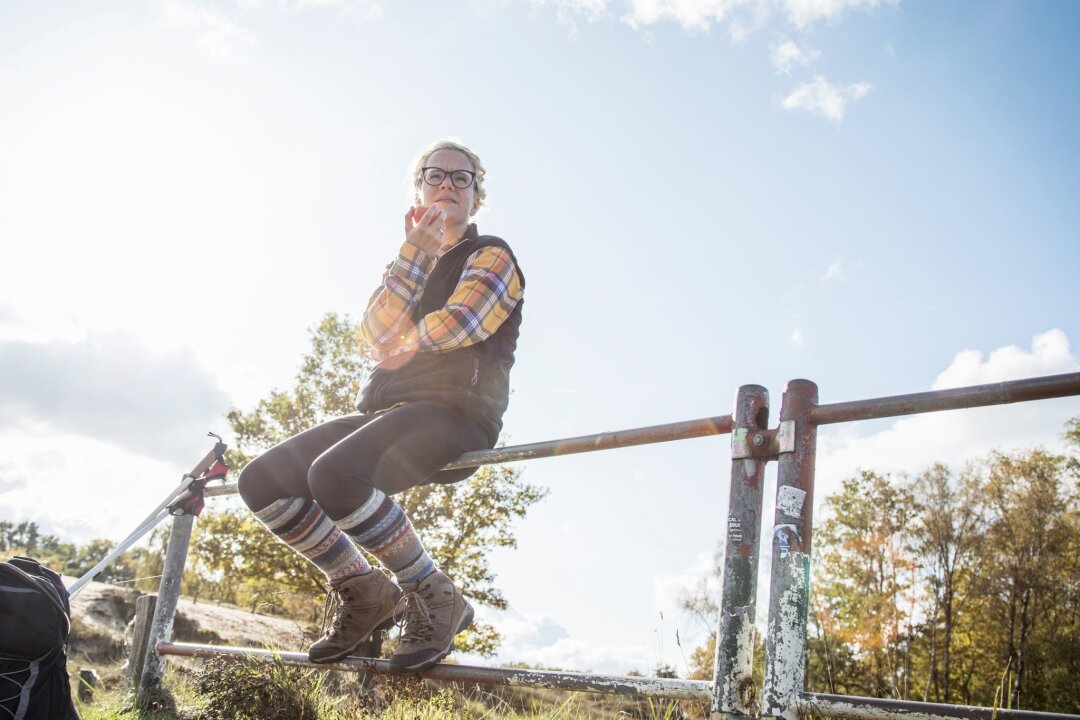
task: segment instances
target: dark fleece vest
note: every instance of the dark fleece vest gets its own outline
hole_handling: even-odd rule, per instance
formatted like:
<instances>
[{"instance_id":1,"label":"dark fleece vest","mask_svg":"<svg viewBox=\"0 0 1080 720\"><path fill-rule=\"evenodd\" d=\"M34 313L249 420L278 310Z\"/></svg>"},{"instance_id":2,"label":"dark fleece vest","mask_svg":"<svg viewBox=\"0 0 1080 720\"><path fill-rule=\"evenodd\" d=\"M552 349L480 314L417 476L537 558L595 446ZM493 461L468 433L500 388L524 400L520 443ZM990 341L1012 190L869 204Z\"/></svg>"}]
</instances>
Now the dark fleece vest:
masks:
<instances>
[{"instance_id":1,"label":"dark fleece vest","mask_svg":"<svg viewBox=\"0 0 1080 720\"><path fill-rule=\"evenodd\" d=\"M425 400L439 402L453 406L481 425L487 433L493 447L502 428L502 417L509 402L509 372L514 363L524 301L523 297L499 328L483 342L443 353L417 352L402 363L397 356L384 361L373 370L361 391L357 408L363 412L372 412L388 408L399 403ZM470 225L464 239L440 258L429 275L420 301L414 309L411 321L418 323L422 317L443 307L457 286L468 258L479 249L490 246L500 247L509 252L515 263L522 289L525 285L525 278L510 247L502 239L492 236L479 236L474 225Z\"/></svg>"}]
</instances>

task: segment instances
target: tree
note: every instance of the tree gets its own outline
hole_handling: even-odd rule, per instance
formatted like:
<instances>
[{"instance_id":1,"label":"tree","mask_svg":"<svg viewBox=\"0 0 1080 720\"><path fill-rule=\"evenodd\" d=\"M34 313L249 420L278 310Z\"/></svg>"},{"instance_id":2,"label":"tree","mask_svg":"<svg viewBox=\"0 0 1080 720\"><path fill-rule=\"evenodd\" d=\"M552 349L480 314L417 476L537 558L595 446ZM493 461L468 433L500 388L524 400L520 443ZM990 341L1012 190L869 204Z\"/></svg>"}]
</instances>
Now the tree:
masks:
<instances>
[{"instance_id":1,"label":"tree","mask_svg":"<svg viewBox=\"0 0 1080 720\"><path fill-rule=\"evenodd\" d=\"M826 500L827 518L816 535L817 577L812 591L813 619L824 642L809 647L819 652L839 643L851 647L859 664L842 675L833 655L810 662L812 667L827 668L829 685L841 691L862 694L908 697L912 630L909 623L911 578L914 564L908 545L915 504L908 488L892 482L888 476L862 470L858 476L844 481L842 491Z\"/></svg>"},{"instance_id":2,"label":"tree","mask_svg":"<svg viewBox=\"0 0 1080 720\"><path fill-rule=\"evenodd\" d=\"M692 617L708 633L706 639L703 643L692 649L689 660L689 679L704 680L713 680L715 673L716 650L719 610L716 590L710 586L709 577L701 579L692 589L683 592L680 598L681 609ZM753 659L751 673L757 689L763 688L765 651L764 639L755 627L753 639ZM714 567L711 575L717 584L722 584L723 564L723 545L714 555ZM676 631L676 641L682 646Z\"/></svg>"},{"instance_id":3,"label":"tree","mask_svg":"<svg viewBox=\"0 0 1080 720\"><path fill-rule=\"evenodd\" d=\"M53 569L61 570L76 553L76 548L74 544L62 542L58 537L42 532L36 522L28 520L16 524L9 521L0 521L0 551L16 555L31 556Z\"/></svg>"},{"instance_id":4,"label":"tree","mask_svg":"<svg viewBox=\"0 0 1080 720\"><path fill-rule=\"evenodd\" d=\"M907 484L867 470L844 482L841 492L825 500L824 518L816 534L807 644L807 686L812 690L849 694L913 698L1062 712L1080 712L1080 460L1080 420L1080 416L1065 423L1069 453L1055 454L1036 448L1008 453L995 452L969 465L958 475L942 464L933 465ZM714 624L717 606L703 583L683 598L683 610ZM690 655L694 678L711 678L715 635Z\"/></svg>"},{"instance_id":5,"label":"tree","mask_svg":"<svg viewBox=\"0 0 1080 720\"><path fill-rule=\"evenodd\" d=\"M1054 663L1047 663L1047 649L1063 643L1077 643L1080 608L1077 585L1077 556L1080 551L1080 522L1075 469L1069 458L1037 448L1009 454L994 451L986 464L985 495L991 514L983 555L985 592L989 601L990 618L1003 636L1001 658L1009 668L1010 681L1007 688L1007 707L1043 707L1039 681L1031 675L1050 671ZM1069 659L1074 666L1080 660L1074 650Z\"/></svg>"},{"instance_id":6,"label":"tree","mask_svg":"<svg viewBox=\"0 0 1080 720\"><path fill-rule=\"evenodd\" d=\"M918 477L913 487L916 499L916 516L912 528L915 549L919 556L922 579L930 591L931 606L927 623L930 634L930 649L927 676L922 698L928 701L932 686L934 701L951 702L951 693L953 637L956 629L958 592L970 586L975 552L983 530L981 494L977 476L971 469L956 480L947 466L937 463ZM939 626L941 632L939 669Z\"/></svg>"},{"instance_id":7,"label":"tree","mask_svg":"<svg viewBox=\"0 0 1080 720\"><path fill-rule=\"evenodd\" d=\"M690 658L690 679L713 680L715 672L715 660L719 610L715 591L710 587L709 578L704 576L692 589L683 592L679 600L681 609L697 622L707 633L706 641L693 649ZM722 547L715 553L713 570L710 576L718 581L722 581L723 563L723 551Z\"/></svg>"},{"instance_id":8,"label":"tree","mask_svg":"<svg viewBox=\"0 0 1080 720\"><path fill-rule=\"evenodd\" d=\"M394 497L412 521L436 563L454 577L465 594L479 602L502 610L507 602L495 586L487 555L491 548L517 546L512 524L547 494L544 489L522 482L519 470L503 466L486 466L468 480L450 485L430 485L414 488ZM330 312L311 332L311 349L303 358L294 388L287 391L274 390L248 413L235 408L227 414L238 445L228 456L230 466L237 472L256 455L286 438L334 416L352 413L360 380L371 368L354 322ZM206 574L242 578L247 582L272 580L294 592L309 592L321 576L279 543L271 543L263 527L257 540L250 531L257 527L253 518L222 517L202 524L221 533L219 539L201 531L192 551ZM499 637L492 627L482 626L457 640L458 649L493 653Z\"/></svg>"},{"instance_id":9,"label":"tree","mask_svg":"<svg viewBox=\"0 0 1080 720\"><path fill-rule=\"evenodd\" d=\"M112 551L117 544L109 540L98 538L78 547L63 567L66 574L79 577L88 572L99 562ZM126 552L115 559L96 576L95 580L108 583L116 583L129 582L136 577L135 570L130 563Z\"/></svg>"},{"instance_id":10,"label":"tree","mask_svg":"<svg viewBox=\"0 0 1080 720\"><path fill-rule=\"evenodd\" d=\"M1066 442L1073 446L1073 449L1080 450L1080 416L1069 419L1066 423L1066 427L1065 436Z\"/></svg>"},{"instance_id":11,"label":"tree","mask_svg":"<svg viewBox=\"0 0 1080 720\"><path fill-rule=\"evenodd\" d=\"M253 612L260 610L294 615L310 621L316 621L324 592L322 573L314 566L277 539L249 511L233 510L206 512L194 529L191 542L192 561L185 577L185 590L189 595L246 606Z\"/></svg>"}]
</instances>

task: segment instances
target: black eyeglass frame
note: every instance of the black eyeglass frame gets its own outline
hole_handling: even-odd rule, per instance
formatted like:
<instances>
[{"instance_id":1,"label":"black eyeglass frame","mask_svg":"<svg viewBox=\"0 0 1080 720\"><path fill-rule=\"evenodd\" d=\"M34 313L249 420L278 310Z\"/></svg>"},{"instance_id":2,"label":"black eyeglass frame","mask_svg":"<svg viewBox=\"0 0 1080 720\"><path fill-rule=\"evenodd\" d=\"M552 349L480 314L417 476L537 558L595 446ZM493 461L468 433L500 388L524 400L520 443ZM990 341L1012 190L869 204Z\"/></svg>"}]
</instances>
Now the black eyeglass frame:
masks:
<instances>
[{"instance_id":1,"label":"black eyeglass frame","mask_svg":"<svg viewBox=\"0 0 1080 720\"><path fill-rule=\"evenodd\" d=\"M467 170L458 170L448 171L441 168L428 166L421 168L421 176L424 182L430 186L439 187L448 175L451 180L451 184L458 189L467 189L475 183L475 172ZM459 174L466 174L469 178L469 182L464 185L460 185L455 181L455 177ZM435 171L442 174L437 182L433 182L428 179L428 171Z\"/></svg>"}]
</instances>

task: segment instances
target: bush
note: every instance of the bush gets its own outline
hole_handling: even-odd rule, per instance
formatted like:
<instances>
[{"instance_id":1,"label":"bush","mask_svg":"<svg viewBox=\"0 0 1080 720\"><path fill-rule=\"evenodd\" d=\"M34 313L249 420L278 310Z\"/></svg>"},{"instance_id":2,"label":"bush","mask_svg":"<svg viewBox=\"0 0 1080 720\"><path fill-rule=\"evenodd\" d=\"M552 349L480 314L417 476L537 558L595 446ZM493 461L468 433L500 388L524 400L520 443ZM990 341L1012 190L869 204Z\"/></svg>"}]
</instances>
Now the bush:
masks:
<instances>
[{"instance_id":1,"label":"bush","mask_svg":"<svg viewBox=\"0 0 1080 720\"><path fill-rule=\"evenodd\" d=\"M217 657L205 661L195 675L195 689L205 703L202 717L208 720L313 720L319 716L318 710L324 676L320 671L287 666L276 660L271 663L252 663Z\"/></svg>"}]
</instances>

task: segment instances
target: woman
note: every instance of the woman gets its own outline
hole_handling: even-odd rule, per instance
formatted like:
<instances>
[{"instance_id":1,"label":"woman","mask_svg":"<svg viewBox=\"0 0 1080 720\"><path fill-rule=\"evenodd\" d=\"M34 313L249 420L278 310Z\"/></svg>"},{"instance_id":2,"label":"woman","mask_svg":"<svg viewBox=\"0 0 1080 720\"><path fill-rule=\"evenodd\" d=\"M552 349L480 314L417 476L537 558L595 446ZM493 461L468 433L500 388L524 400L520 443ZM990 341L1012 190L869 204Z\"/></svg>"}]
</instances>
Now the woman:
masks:
<instances>
[{"instance_id":1,"label":"woman","mask_svg":"<svg viewBox=\"0 0 1080 720\"><path fill-rule=\"evenodd\" d=\"M414 203L405 216L405 239L367 305L360 332L377 364L360 393L357 413L326 422L288 439L252 461L241 474L238 487L244 501L275 535L325 572L338 607L328 632L308 650L312 662L329 663L347 656L378 629L389 626L400 600L404 599L404 627L390 666L403 671L417 671L437 663L453 649L453 637L471 624L474 610L448 577L437 568L393 495L418 484L458 482L477 468L440 472L441 468L464 453L495 446L509 397L509 378L520 325L525 281L511 249L500 238L479 235L470 220L483 205L485 169L477 154L456 142L442 141L422 153L413 169ZM367 561L357 544L395 575L396 583Z\"/></svg>"}]
</instances>

